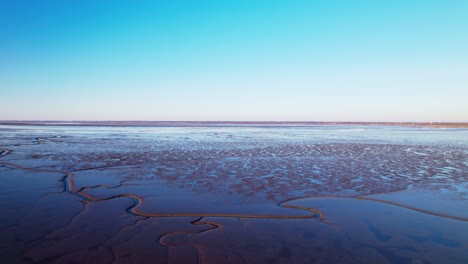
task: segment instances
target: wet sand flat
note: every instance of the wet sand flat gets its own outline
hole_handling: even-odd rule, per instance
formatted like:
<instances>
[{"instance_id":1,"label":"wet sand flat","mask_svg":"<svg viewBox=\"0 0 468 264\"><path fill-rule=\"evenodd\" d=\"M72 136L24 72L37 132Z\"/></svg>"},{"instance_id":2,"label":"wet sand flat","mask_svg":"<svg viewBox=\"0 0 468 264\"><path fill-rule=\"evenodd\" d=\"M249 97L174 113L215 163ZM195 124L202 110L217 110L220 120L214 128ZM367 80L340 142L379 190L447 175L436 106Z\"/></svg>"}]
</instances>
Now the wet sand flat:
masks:
<instances>
[{"instance_id":1,"label":"wet sand flat","mask_svg":"<svg viewBox=\"0 0 468 264\"><path fill-rule=\"evenodd\" d=\"M427 126L367 125L360 124L338 125L260 126L252 124L221 126L214 124L174 126L113 126L21 125L0 125L0 199L3 210L0 219L0 258L8 263L329 263L466 263L468 256L468 131L464 128L436 128Z\"/></svg>"}]
</instances>

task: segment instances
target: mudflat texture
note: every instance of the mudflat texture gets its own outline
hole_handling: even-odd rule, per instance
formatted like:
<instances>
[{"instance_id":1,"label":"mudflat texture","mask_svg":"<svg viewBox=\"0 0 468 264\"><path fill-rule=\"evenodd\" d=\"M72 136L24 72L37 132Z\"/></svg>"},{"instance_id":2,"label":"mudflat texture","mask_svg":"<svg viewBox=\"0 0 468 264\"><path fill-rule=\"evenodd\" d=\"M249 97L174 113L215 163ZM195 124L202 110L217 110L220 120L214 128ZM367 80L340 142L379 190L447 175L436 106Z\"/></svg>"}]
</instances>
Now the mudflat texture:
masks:
<instances>
[{"instance_id":1,"label":"mudflat texture","mask_svg":"<svg viewBox=\"0 0 468 264\"><path fill-rule=\"evenodd\" d=\"M8 263L464 263L468 260L468 129L450 128L356 125L258 126L254 124L222 126L208 124L203 126L160 127L56 126L0 125L0 200L3 210L0 216L0 258Z\"/></svg>"}]
</instances>

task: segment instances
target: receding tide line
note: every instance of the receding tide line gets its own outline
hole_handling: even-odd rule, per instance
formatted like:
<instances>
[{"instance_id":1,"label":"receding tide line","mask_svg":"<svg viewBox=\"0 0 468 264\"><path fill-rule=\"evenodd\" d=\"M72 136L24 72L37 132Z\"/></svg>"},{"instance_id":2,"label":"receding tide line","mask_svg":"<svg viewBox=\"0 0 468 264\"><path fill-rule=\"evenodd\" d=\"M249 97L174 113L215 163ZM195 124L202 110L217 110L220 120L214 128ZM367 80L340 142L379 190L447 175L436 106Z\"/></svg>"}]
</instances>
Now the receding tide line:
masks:
<instances>
[{"instance_id":1,"label":"receding tide line","mask_svg":"<svg viewBox=\"0 0 468 264\"><path fill-rule=\"evenodd\" d=\"M361 200L366 200L375 202L382 203L399 207L419 212L435 216L457 220L464 221L468 222L468 218L459 216L456 216L439 213L427 210L414 207L390 201L373 198L364 196L359 196L351 198Z\"/></svg>"}]
</instances>

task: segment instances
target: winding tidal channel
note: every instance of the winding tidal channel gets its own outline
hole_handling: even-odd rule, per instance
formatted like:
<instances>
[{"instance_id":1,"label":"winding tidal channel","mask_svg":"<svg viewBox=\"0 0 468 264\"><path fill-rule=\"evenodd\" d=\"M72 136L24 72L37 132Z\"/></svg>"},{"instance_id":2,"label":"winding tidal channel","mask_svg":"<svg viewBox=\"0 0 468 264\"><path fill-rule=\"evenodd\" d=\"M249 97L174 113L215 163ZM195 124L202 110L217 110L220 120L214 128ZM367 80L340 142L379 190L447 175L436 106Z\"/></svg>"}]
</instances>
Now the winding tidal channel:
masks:
<instances>
[{"instance_id":1,"label":"winding tidal channel","mask_svg":"<svg viewBox=\"0 0 468 264\"><path fill-rule=\"evenodd\" d=\"M0 257L10 263L311 263L465 263L468 258L468 129L428 129L385 127L273 127L70 127L0 126L0 194L3 211L1 221Z\"/></svg>"}]
</instances>

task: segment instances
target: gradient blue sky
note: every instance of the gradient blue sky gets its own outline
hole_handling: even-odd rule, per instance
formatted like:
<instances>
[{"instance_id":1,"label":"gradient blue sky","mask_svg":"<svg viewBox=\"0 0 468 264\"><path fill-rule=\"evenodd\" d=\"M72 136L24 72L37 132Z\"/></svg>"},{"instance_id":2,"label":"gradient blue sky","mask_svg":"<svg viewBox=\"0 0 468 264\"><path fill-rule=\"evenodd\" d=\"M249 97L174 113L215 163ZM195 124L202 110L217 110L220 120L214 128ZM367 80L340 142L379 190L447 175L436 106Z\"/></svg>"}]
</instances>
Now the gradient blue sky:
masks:
<instances>
[{"instance_id":1,"label":"gradient blue sky","mask_svg":"<svg viewBox=\"0 0 468 264\"><path fill-rule=\"evenodd\" d=\"M0 0L0 93L1 103L0 120L237 120L346 121L468 121L468 1L443 0L321 1L307 0L221 1L134 1L64 0L50 1Z\"/></svg>"}]
</instances>

